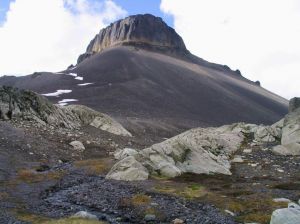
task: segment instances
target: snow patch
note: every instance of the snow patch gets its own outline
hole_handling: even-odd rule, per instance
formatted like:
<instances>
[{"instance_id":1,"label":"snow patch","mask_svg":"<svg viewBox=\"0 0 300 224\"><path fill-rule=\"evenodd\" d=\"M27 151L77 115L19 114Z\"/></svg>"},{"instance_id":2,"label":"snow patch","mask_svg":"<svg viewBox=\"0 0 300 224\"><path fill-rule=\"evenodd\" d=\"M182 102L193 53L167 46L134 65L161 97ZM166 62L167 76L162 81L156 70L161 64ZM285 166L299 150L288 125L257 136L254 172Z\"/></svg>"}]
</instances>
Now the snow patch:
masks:
<instances>
[{"instance_id":1,"label":"snow patch","mask_svg":"<svg viewBox=\"0 0 300 224\"><path fill-rule=\"evenodd\" d=\"M93 83L84 83L80 84L76 84L79 86L85 86L95 84Z\"/></svg>"},{"instance_id":2,"label":"snow patch","mask_svg":"<svg viewBox=\"0 0 300 224\"><path fill-rule=\"evenodd\" d=\"M58 97L59 95L64 94L70 93L73 91L71 90L56 90L58 91L51 93L43 94L41 95L48 96L54 96Z\"/></svg>"},{"instance_id":3,"label":"snow patch","mask_svg":"<svg viewBox=\"0 0 300 224\"><path fill-rule=\"evenodd\" d=\"M82 81L83 79L83 77L79 76L75 77L76 80L78 80Z\"/></svg>"},{"instance_id":4,"label":"snow patch","mask_svg":"<svg viewBox=\"0 0 300 224\"><path fill-rule=\"evenodd\" d=\"M78 80L82 81L83 79L83 77L79 76L75 73L68 73L67 75L73 76L76 80Z\"/></svg>"},{"instance_id":5,"label":"snow patch","mask_svg":"<svg viewBox=\"0 0 300 224\"><path fill-rule=\"evenodd\" d=\"M75 73L69 73L66 75L74 76L72 77L77 77L77 74Z\"/></svg>"},{"instance_id":6,"label":"snow patch","mask_svg":"<svg viewBox=\"0 0 300 224\"><path fill-rule=\"evenodd\" d=\"M76 99L64 99L60 101L59 100L58 105L62 106L66 106L69 102L75 102L79 100Z\"/></svg>"}]
</instances>

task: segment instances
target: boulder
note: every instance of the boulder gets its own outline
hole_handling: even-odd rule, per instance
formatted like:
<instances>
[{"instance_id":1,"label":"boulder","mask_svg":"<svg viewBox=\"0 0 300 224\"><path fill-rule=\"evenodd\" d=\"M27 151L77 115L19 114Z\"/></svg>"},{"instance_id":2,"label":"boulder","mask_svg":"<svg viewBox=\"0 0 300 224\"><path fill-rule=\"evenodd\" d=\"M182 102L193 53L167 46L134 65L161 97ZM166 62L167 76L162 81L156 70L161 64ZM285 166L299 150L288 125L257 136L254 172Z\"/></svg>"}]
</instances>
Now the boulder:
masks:
<instances>
[{"instance_id":1,"label":"boulder","mask_svg":"<svg viewBox=\"0 0 300 224\"><path fill-rule=\"evenodd\" d=\"M300 111L299 107L297 110L296 106L291 106L296 109L294 109L284 118L281 137L281 145L273 147L273 151L276 153L282 155L300 155Z\"/></svg>"},{"instance_id":2,"label":"boulder","mask_svg":"<svg viewBox=\"0 0 300 224\"><path fill-rule=\"evenodd\" d=\"M299 97L296 97L292 98L289 102L289 113L293 112L297 109L300 108L300 99Z\"/></svg>"},{"instance_id":3,"label":"boulder","mask_svg":"<svg viewBox=\"0 0 300 224\"><path fill-rule=\"evenodd\" d=\"M73 148L77 151L84 151L85 149L85 148L82 142L78 141L73 141L68 144L74 147Z\"/></svg>"},{"instance_id":4,"label":"boulder","mask_svg":"<svg viewBox=\"0 0 300 224\"><path fill-rule=\"evenodd\" d=\"M292 143L291 144L285 145L278 145L273 147L272 150L275 154L286 156L290 155L292 156L296 156L300 155L300 148L298 144Z\"/></svg>"},{"instance_id":5,"label":"boulder","mask_svg":"<svg viewBox=\"0 0 300 224\"><path fill-rule=\"evenodd\" d=\"M294 203L289 203L289 204L288 208L278 209L273 212L271 217L271 221L270 224L293 224L300 223L300 206Z\"/></svg>"},{"instance_id":6,"label":"boulder","mask_svg":"<svg viewBox=\"0 0 300 224\"><path fill-rule=\"evenodd\" d=\"M105 178L109 179L120 180L129 181L140 180L144 180L148 179L148 174L149 176L148 170L139 162L132 156L129 156L115 164Z\"/></svg>"},{"instance_id":7,"label":"boulder","mask_svg":"<svg viewBox=\"0 0 300 224\"><path fill-rule=\"evenodd\" d=\"M223 126L219 128L199 128L190 130L163 142L142 150L135 154L125 158L117 163L112 169L108 176L110 177L117 174L113 179L124 179L124 177L120 177L120 175L127 175L131 162L135 165L141 166L146 169L149 173L157 174L168 177L175 177L185 173L208 174L220 174L231 175L230 168L231 167L229 159L234 152L238 150L244 138L244 136L240 129L226 126Z\"/></svg>"}]
</instances>

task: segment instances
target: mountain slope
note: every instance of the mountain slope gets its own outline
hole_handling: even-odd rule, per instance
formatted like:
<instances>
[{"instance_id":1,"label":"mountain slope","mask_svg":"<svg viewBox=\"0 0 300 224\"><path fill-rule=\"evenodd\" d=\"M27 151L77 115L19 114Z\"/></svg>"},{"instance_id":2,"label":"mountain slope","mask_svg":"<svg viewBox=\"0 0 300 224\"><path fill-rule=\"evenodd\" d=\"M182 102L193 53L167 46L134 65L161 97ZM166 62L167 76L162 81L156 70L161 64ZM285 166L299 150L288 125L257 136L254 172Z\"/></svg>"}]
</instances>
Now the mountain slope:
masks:
<instances>
[{"instance_id":1,"label":"mountain slope","mask_svg":"<svg viewBox=\"0 0 300 224\"><path fill-rule=\"evenodd\" d=\"M110 115L117 119L132 132L149 131L161 136L177 133L185 129L200 126L213 126L242 121L250 123L261 123L270 124L280 119L287 111L288 101L262 88L257 84L246 79L237 71L232 71L226 66L210 63L189 53L186 49L180 37L160 19L150 15L140 15L129 17L122 21L118 21L100 32L90 44L86 53L79 57L79 64L60 73L48 73L44 72L22 77L0 77L0 85L11 85L21 88L30 89L42 94L53 93L59 90L73 90L58 96L47 96L51 101L57 103L64 99L78 100L77 104L83 104ZM161 40L161 46L157 46L157 40Z\"/></svg>"}]
</instances>

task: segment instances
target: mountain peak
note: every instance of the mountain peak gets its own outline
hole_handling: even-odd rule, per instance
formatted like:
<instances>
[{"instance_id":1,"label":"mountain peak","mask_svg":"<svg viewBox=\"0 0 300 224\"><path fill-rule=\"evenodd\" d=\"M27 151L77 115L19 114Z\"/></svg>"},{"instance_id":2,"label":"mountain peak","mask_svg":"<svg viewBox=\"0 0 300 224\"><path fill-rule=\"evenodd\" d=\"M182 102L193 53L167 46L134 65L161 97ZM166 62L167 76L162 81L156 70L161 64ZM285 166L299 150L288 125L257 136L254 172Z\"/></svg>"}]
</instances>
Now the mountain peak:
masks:
<instances>
[{"instance_id":1,"label":"mountain peak","mask_svg":"<svg viewBox=\"0 0 300 224\"><path fill-rule=\"evenodd\" d=\"M119 45L128 45L141 47L145 48L149 48L155 50L177 52L187 52L185 45L181 37L177 34L175 30L167 25L160 17L156 17L150 14L141 14L137 15L133 15L121 20L115 22L111 24L107 27L101 30L90 43L87 48L86 52L78 58L78 64L82 61L92 55L100 52L107 48Z\"/></svg>"}]
</instances>

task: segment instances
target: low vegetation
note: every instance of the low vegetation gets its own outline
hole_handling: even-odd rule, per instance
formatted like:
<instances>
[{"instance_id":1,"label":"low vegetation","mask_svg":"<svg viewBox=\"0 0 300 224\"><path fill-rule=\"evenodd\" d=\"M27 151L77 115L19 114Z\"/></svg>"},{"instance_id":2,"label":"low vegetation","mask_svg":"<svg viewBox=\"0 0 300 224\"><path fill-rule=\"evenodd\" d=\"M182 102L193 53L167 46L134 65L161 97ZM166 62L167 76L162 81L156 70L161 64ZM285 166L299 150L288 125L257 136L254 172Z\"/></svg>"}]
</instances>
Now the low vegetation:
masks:
<instances>
[{"instance_id":1,"label":"low vegetation","mask_svg":"<svg viewBox=\"0 0 300 224\"><path fill-rule=\"evenodd\" d=\"M57 180L61 179L64 175L64 172L62 171L52 171L42 172L38 172L32 169L29 169L25 168L27 169L22 169L18 170L16 175L15 179L11 181L11 184L15 184L24 183L31 184L40 182L45 181Z\"/></svg>"},{"instance_id":2,"label":"low vegetation","mask_svg":"<svg viewBox=\"0 0 300 224\"><path fill-rule=\"evenodd\" d=\"M109 170L111 167L107 159L90 159L86 160L78 161L74 162L75 167L84 169L87 173L91 175L95 175L106 174Z\"/></svg>"},{"instance_id":3,"label":"low vegetation","mask_svg":"<svg viewBox=\"0 0 300 224\"><path fill-rule=\"evenodd\" d=\"M85 219L79 218L75 218L71 217L59 219L51 219L41 216L24 212L18 212L16 216L19 220L26 222L28 222L34 224L105 224L105 222L94 220Z\"/></svg>"}]
</instances>

